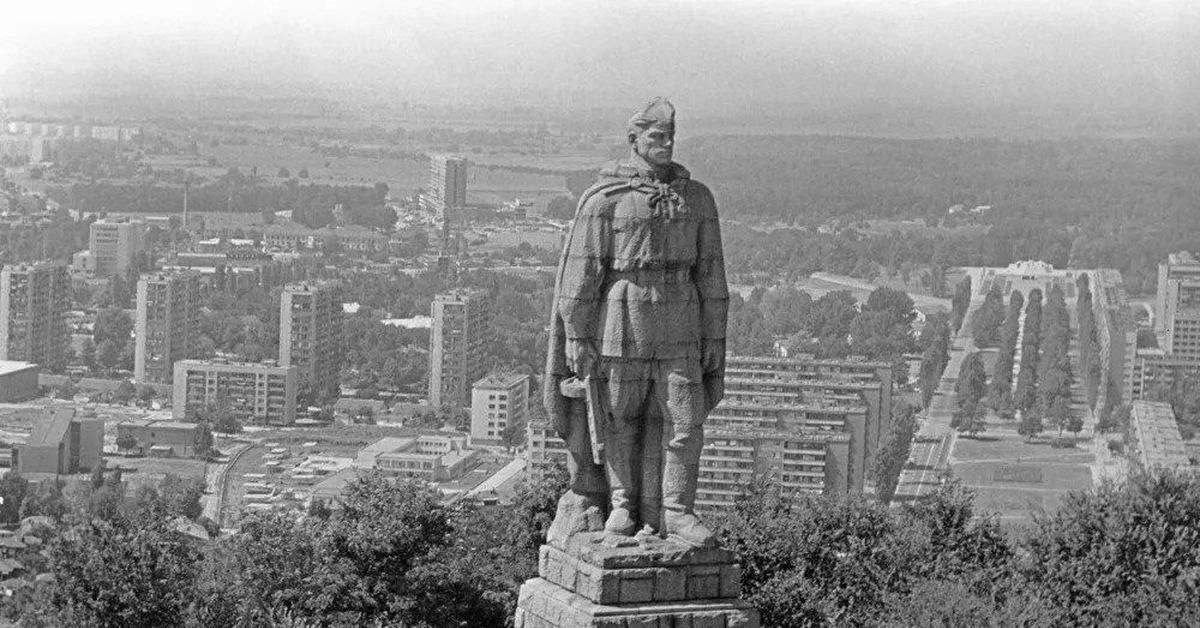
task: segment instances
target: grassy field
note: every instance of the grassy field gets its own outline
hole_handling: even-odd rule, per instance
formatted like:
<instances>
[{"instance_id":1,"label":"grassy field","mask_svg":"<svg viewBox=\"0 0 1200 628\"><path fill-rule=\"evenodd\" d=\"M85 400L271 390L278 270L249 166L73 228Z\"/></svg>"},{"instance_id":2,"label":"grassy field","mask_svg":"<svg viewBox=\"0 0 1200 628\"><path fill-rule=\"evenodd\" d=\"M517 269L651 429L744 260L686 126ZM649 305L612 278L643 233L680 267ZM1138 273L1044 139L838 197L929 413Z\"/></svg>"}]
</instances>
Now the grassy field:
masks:
<instances>
[{"instance_id":1,"label":"grassy field","mask_svg":"<svg viewBox=\"0 0 1200 628\"><path fill-rule=\"evenodd\" d=\"M956 440L950 462L955 476L977 493L975 503L977 512L997 515L1007 527L1030 523L1035 515L1054 511L1068 492L1092 487L1091 466L1096 458L1087 448L1090 441L1081 441L1076 447L1056 448L1051 445L1054 433L1050 431L1029 443L1016 433L1016 424L993 421L977 439L960 437Z\"/></svg>"}]
</instances>

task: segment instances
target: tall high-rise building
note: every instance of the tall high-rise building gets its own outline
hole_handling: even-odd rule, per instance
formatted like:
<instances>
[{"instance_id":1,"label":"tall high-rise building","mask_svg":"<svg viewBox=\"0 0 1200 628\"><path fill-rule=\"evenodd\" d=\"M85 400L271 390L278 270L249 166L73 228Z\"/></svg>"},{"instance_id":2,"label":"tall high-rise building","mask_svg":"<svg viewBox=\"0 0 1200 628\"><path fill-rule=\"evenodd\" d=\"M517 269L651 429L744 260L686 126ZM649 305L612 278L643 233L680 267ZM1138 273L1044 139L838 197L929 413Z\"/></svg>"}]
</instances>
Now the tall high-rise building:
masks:
<instances>
[{"instance_id":1,"label":"tall high-rise building","mask_svg":"<svg viewBox=\"0 0 1200 628\"><path fill-rule=\"evenodd\" d=\"M302 387L306 386L320 397L334 397L338 394L342 352L342 294L340 285L334 282L299 282L286 285L281 293L279 357L281 366L295 366Z\"/></svg>"},{"instance_id":2,"label":"tall high-rise building","mask_svg":"<svg viewBox=\"0 0 1200 628\"><path fill-rule=\"evenodd\" d=\"M66 266L56 262L40 262L4 267L0 274L0 359L38 363L45 371L60 372L66 365L66 356L70 335L65 316L70 306L71 288Z\"/></svg>"},{"instance_id":3,"label":"tall high-rise building","mask_svg":"<svg viewBox=\"0 0 1200 628\"><path fill-rule=\"evenodd\" d=\"M430 180L426 194L427 208L436 212L442 229L443 245L449 241L453 228L459 225L464 215L466 203L466 186L468 170L467 162L464 158L447 155L432 155L430 162Z\"/></svg>"},{"instance_id":4,"label":"tall high-rise building","mask_svg":"<svg viewBox=\"0 0 1200 628\"><path fill-rule=\"evenodd\" d=\"M96 276L103 277L117 275L123 276L135 262L144 245L145 227L144 223L121 220L106 220L95 221L90 228L89 251L94 259Z\"/></svg>"},{"instance_id":5,"label":"tall high-rise building","mask_svg":"<svg viewBox=\"0 0 1200 628\"><path fill-rule=\"evenodd\" d=\"M198 271L144 273L137 285L135 332L135 380L139 383L171 383L174 362L189 358L199 331L200 275Z\"/></svg>"},{"instance_id":6,"label":"tall high-rise building","mask_svg":"<svg viewBox=\"0 0 1200 628\"><path fill-rule=\"evenodd\" d=\"M1159 265L1154 328L1159 339L1159 347L1178 358L1200 359L1200 263L1191 252L1170 253L1167 260Z\"/></svg>"},{"instance_id":7,"label":"tall high-rise building","mask_svg":"<svg viewBox=\"0 0 1200 628\"><path fill-rule=\"evenodd\" d=\"M490 339L491 307L489 294L483 290L456 289L436 296L431 307L430 377L429 396L431 406L465 407L470 405L471 384L479 380L486 372L484 351L485 343Z\"/></svg>"}]
</instances>

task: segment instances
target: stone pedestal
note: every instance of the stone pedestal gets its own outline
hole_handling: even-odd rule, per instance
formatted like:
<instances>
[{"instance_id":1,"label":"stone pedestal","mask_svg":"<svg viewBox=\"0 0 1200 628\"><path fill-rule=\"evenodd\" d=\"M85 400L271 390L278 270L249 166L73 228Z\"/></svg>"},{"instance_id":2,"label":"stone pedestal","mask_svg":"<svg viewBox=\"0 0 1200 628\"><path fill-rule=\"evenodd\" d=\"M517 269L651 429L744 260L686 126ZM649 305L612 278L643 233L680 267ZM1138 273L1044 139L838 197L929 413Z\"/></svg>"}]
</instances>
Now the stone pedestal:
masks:
<instances>
[{"instance_id":1,"label":"stone pedestal","mask_svg":"<svg viewBox=\"0 0 1200 628\"><path fill-rule=\"evenodd\" d=\"M655 538L635 542L598 533L580 533L563 542L541 546L538 578L529 580L521 588L516 617L516 628L759 628L757 612L739 598L741 570L732 552L715 548L693 548Z\"/></svg>"}]
</instances>

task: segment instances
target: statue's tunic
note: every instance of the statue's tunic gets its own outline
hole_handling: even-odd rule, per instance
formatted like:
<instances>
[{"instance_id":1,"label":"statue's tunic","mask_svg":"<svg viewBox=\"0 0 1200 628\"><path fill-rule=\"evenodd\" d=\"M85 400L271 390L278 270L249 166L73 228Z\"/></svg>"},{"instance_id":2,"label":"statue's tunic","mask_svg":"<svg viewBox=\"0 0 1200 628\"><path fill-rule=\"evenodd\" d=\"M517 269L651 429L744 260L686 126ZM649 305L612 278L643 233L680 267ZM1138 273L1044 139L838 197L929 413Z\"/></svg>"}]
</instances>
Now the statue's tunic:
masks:
<instances>
[{"instance_id":1,"label":"statue's tunic","mask_svg":"<svg viewBox=\"0 0 1200 628\"><path fill-rule=\"evenodd\" d=\"M605 357L653 359L699 358L700 339L725 339L728 297L716 203L707 187L691 178L682 166L674 165L675 177L669 184L655 182L650 174L626 164L612 164L602 169L599 183L585 195L569 239L557 297L557 309L562 318L567 339L590 339Z\"/></svg>"}]
</instances>

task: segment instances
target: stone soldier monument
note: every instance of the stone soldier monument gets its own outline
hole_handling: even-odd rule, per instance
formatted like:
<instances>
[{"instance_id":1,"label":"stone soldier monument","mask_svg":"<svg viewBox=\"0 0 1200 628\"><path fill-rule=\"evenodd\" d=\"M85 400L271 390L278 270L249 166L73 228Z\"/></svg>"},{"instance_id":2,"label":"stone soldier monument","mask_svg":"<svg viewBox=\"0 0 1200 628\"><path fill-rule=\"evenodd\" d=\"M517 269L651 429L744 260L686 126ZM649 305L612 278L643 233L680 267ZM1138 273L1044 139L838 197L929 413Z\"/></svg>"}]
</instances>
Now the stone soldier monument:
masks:
<instances>
[{"instance_id":1,"label":"stone soldier monument","mask_svg":"<svg viewBox=\"0 0 1200 628\"><path fill-rule=\"evenodd\" d=\"M694 511L705 417L723 396L726 322L728 299L718 215L712 193L673 160L676 112L669 101L657 97L630 118L627 129L630 155L601 169L597 183L582 194L558 269L544 391L547 409L569 452L570 489L562 498L540 557L539 575L523 585L517 612L517 627L568 626L711 626L749 628L758 625L756 614L739 600L741 571L733 554L717 547L715 536Z\"/></svg>"}]
</instances>

